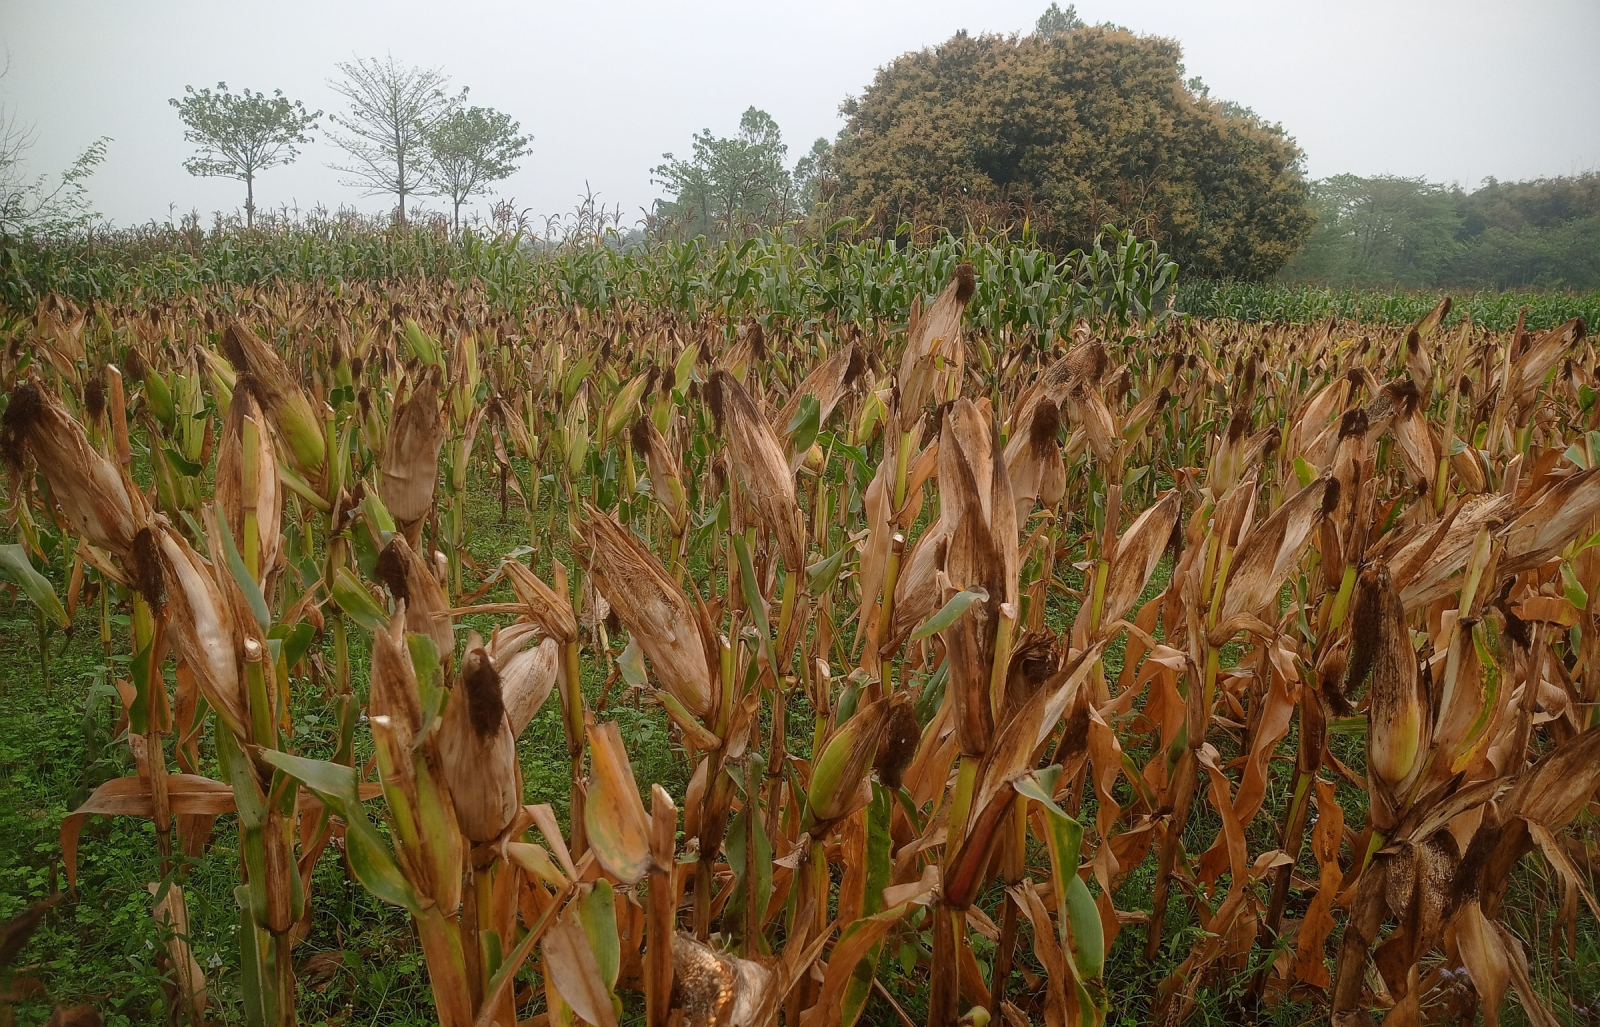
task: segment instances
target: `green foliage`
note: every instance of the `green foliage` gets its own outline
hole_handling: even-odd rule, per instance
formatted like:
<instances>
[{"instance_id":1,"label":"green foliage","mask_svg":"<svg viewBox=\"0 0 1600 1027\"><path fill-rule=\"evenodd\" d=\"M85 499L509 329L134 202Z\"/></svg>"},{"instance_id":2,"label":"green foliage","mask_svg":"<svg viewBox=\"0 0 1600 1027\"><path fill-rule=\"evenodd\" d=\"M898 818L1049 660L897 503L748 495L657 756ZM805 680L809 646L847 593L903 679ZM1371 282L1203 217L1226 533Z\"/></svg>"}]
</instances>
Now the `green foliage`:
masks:
<instances>
[{"instance_id":1,"label":"green foliage","mask_svg":"<svg viewBox=\"0 0 1600 1027\"><path fill-rule=\"evenodd\" d=\"M1217 318L1251 322L1310 323L1335 318L1373 324L1404 325L1414 323L1433 309L1442 294L1437 290L1409 290L1348 287L1338 288L1306 284L1246 282L1217 282L1186 278L1178 294L1178 307L1183 313L1199 318ZM1580 316L1589 324L1600 323L1600 290L1583 293L1484 290L1452 292L1453 307L1445 323L1448 327L1465 320L1491 331L1507 331L1515 325L1519 310L1526 308L1526 328L1543 330Z\"/></svg>"},{"instance_id":2,"label":"green foliage","mask_svg":"<svg viewBox=\"0 0 1600 1027\"><path fill-rule=\"evenodd\" d=\"M505 113L488 108L470 107L443 115L426 133L427 159L426 175L433 186L452 203L454 224L459 228L461 206L473 196L490 192L493 184L515 174L518 159L528 154L531 137L520 134L520 124Z\"/></svg>"},{"instance_id":3,"label":"green foliage","mask_svg":"<svg viewBox=\"0 0 1600 1027\"><path fill-rule=\"evenodd\" d=\"M769 234L743 241L655 239L639 245L606 245L603 233L574 233L575 243L540 248L513 232L489 235L470 227L454 236L442 226L393 228L346 213L270 225L246 234L204 229L196 222L56 239L29 235L0 248L0 303L25 308L54 292L80 303L141 293L150 299L171 298L206 288L251 285L279 278L338 287L345 282L417 278L483 283L495 303L519 312L544 303L595 308L634 303L724 318L760 316L769 327L904 322L914 296L935 294L961 259L974 262L978 288L969 308L969 324L983 332L1037 333L1068 330L1081 319L1094 322L1106 308L1089 303L1091 291L1107 296L1105 265L1128 260L1131 237L1108 236L1100 254L1057 257L1027 236L946 236L920 247L853 233L847 220L818 235L792 239ZM1306 323L1336 317L1374 323L1411 324L1438 303L1438 291L1337 289L1312 285L1207 280L1186 272L1173 284L1165 255L1149 249L1138 269L1122 274L1125 318L1142 309L1159 318L1173 295L1177 312L1195 317ZM1525 305L1529 328L1547 328L1576 316L1600 324L1600 293L1455 291L1451 325L1464 318L1491 330L1507 330Z\"/></svg>"},{"instance_id":4,"label":"green foliage","mask_svg":"<svg viewBox=\"0 0 1600 1027\"><path fill-rule=\"evenodd\" d=\"M849 119L831 161L839 182L832 198L837 212L873 220L881 232L892 233L902 222L953 229L1027 222L1043 244L1058 251L1087 247L1102 224L1111 223L1157 239L1190 274L1259 278L1275 272L1295 254L1313 225L1299 149L1282 131L1242 109L1193 94L1183 83L1178 45L1110 27L1081 27L1072 12L1051 11L1034 35L1019 37L957 35L939 46L901 57L881 70L864 95L843 107Z\"/></svg>"},{"instance_id":5,"label":"green foliage","mask_svg":"<svg viewBox=\"0 0 1600 1027\"><path fill-rule=\"evenodd\" d=\"M1312 194L1319 221L1304 250L1282 271L1284 279L1346 285L1421 287L1535 287L1600 288L1600 174L1590 172L1579 176L1504 184L1491 179L1473 193L1418 178L1338 176L1313 183Z\"/></svg>"},{"instance_id":6,"label":"green foliage","mask_svg":"<svg viewBox=\"0 0 1600 1027\"><path fill-rule=\"evenodd\" d=\"M329 85L349 102L347 111L332 118L344 131L330 135L350 156L349 164L334 167L348 176L344 183L365 189L367 195L395 194L397 202L397 220L404 225L406 196L427 194L427 136L438 122L462 106L467 90L453 96L444 91L450 79L437 69L410 68L397 64L393 57L361 59L336 65L345 78Z\"/></svg>"},{"instance_id":7,"label":"green foliage","mask_svg":"<svg viewBox=\"0 0 1600 1027\"><path fill-rule=\"evenodd\" d=\"M1077 14L1075 5L1069 4L1064 11L1053 1L1050 6L1037 20L1034 35L1043 38L1049 38L1084 27L1085 23Z\"/></svg>"},{"instance_id":8,"label":"green foliage","mask_svg":"<svg viewBox=\"0 0 1600 1027\"><path fill-rule=\"evenodd\" d=\"M655 231L687 237L732 238L775 227L804 212L804 195L813 191L820 163L827 150L826 140L819 140L792 173L786 165L787 147L782 141L780 128L769 114L752 106L742 114L738 132L731 138L717 138L707 129L694 136L690 158L677 160L670 152L663 155L664 163L652 169L653 180L669 192L671 199L658 201L651 219Z\"/></svg>"},{"instance_id":9,"label":"green foliage","mask_svg":"<svg viewBox=\"0 0 1600 1027\"><path fill-rule=\"evenodd\" d=\"M225 83L219 81L215 91L185 86L185 97L169 99L186 128L184 140L196 144L199 152L185 161L185 168L195 176L235 178L246 183L246 224L253 226L255 209L253 194L253 180L260 171L293 162L298 156L297 146L312 142L307 132L317 127L315 121L322 111L309 112L301 101L288 101L278 89L271 97L246 89L237 94L231 93Z\"/></svg>"}]
</instances>

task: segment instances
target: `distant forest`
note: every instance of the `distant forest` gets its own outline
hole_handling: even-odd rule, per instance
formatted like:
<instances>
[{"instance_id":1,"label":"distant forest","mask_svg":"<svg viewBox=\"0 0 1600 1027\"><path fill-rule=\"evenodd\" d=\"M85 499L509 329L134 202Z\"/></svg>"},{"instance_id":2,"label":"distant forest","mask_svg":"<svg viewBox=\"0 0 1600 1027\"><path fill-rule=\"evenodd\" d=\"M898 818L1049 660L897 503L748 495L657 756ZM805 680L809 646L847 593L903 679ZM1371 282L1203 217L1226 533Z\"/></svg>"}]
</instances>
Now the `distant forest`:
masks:
<instances>
[{"instance_id":1,"label":"distant forest","mask_svg":"<svg viewBox=\"0 0 1600 1027\"><path fill-rule=\"evenodd\" d=\"M1415 288L1487 288L1528 287L1581 290L1600 289L1600 174L1592 171L1580 175L1507 183L1489 179L1474 191L1413 178L1338 176L1311 183L1311 200L1318 222L1302 250L1279 274L1281 280L1343 286L1397 286Z\"/></svg>"}]
</instances>

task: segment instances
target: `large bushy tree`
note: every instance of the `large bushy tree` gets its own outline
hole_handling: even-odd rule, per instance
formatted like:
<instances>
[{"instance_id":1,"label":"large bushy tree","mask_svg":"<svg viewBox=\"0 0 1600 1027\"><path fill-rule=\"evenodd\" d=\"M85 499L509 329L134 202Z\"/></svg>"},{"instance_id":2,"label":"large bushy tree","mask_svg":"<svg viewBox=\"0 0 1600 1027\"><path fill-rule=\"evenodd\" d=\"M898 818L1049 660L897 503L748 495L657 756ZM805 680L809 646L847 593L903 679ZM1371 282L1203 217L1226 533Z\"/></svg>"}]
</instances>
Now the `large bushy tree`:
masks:
<instances>
[{"instance_id":1,"label":"large bushy tree","mask_svg":"<svg viewBox=\"0 0 1600 1027\"><path fill-rule=\"evenodd\" d=\"M1088 246L1101 225L1112 222L1158 238L1190 274L1255 278L1274 273L1299 250L1313 224L1299 147L1281 130L1243 108L1212 100L1186 82L1177 43L1108 26L1085 27L1070 10L1047 12L1035 34L1019 37L957 35L940 46L903 56L882 69L864 95L843 105L849 122L831 156L836 212L874 218L881 231L895 232L902 222L960 230L972 224L1012 224L1026 216L1043 241L1060 249Z\"/></svg>"}]
</instances>

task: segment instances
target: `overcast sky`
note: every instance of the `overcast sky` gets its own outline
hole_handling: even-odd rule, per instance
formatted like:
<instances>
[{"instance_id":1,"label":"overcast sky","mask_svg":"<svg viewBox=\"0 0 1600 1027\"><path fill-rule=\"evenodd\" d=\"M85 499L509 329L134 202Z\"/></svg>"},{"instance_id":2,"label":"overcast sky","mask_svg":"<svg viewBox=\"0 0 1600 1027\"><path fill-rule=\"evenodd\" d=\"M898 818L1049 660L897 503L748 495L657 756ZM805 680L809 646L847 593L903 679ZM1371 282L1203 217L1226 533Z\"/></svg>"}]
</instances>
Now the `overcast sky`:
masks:
<instances>
[{"instance_id":1,"label":"overcast sky","mask_svg":"<svg viewBox=\"0 0 1600 1027\"><path fill-rule=\"evenodd\" d=\"M184 0L0 0L0 40L11 57L0 103L38 131L30 167L55 172L95 137L112 136L108 160L90 183L95 206L119 225L242 206L243 186L228 179L192 179L181 166L190 151L168 100L189 84L282 91L316 110L339 106L327 82L341 59L390 53L401 61L442 68L480 104L508 110L534 138L532 154L499 192L538 215L570 210L588 184L606 204L620 204L630 223L659 194L649 173L665 151L685 154L699 128L731 135L744 108L754 104L775 116L796 159L818 135L832 138L841 126L838 104L870 83L874 70L906 52L937 44L957 31L1006 33L1029 30L1046 3L1039 0L807 0L803 3L486 0L351 2ZM1239 102L1284 125L1306 151L1310 175L1392 173L1474 185L1487 176L1513 180L1600 168L1600 0L1374 0L1370 2L1291 2L1260 0L1082 0L1079 15L1180 41L1189 74L1203 76L1213 96ZM320 133L295 166L268 171L257 183L258 205L386 207L345 185L326 165L340 154Z\"/></svg>"}]
</instances>

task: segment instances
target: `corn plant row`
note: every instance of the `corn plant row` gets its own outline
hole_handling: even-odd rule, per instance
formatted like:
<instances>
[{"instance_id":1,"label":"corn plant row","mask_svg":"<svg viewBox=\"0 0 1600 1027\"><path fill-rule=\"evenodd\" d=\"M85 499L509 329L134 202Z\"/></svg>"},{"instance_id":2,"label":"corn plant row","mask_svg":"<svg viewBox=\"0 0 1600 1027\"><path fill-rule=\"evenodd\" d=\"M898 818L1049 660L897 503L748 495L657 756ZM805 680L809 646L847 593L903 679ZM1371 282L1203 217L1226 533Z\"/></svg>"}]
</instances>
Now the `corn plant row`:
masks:
<instances>
[{"instance_id":1,"label":"corn plant row","mask_svg":"<svg viewBox=\"0 0 1600 1027\"><path fill-rule=\"evenodd\" d=\"M310 932L312 867L335 844L364 888L412 917L446 1027L518 1023L516 978L530 967L549 1023L617 1024L627 992L642 993L648 1025L848 1025L914 991L930 1024L1101 1024L1112 1011L1105 955L1126 930L1153 962L1182 917L1202 928L1196 945L1143 1002L1154 1020L1181 1022L1206 989L1245 973L1255 1002L1313 998L1339 1023L1498 1013L1510 992L1536 1024L1557 1022L1501 909L1518 861L1543 859L1566 890L1553 945L1573 946L1593 853L1575 836L1600 784L1592 596L1600 583L1600 437L1583 322L1500 335L1446 322L1448 300L1405 330L1147 324L1140 336L972 330L966 315L981 280L965 262L901 324L844 319L785 328L625 303L551 306L517 317L479 288L413 282L325 291L289 284L82 308L52 297L3 355L9 398L0 432L18 544L5 550L6 570L48 619L98 618L108 648L114 609L132 612L124 723L138 774L103 785L61 827L70 881L82 822L93 814L149 817L162 861L203 851L216 816L237 817L244 1014L253 1026L295 1023L294 950ZM636 782L620 727L582 686L586 669L658 703L695 770L682 794ZM518 737L547 703L558 707L570 766L565 823L520 780ZM187 948L181 872L171 872L155 905L184 1018L205 1019L205 975ZM528 546L489 566L468 552L468 496L494 489L525 518ZM321 685L340 731L331 759L298 752L288 697ZM37 568L47 533L68 539L64 603ZM498 618L488 637L457 629L467 615ZM365 681L351 673L356 640L372 654ZM1136 906L1123 885L1138 873L1154 885Z\"/></svg>"}]
</instances>

